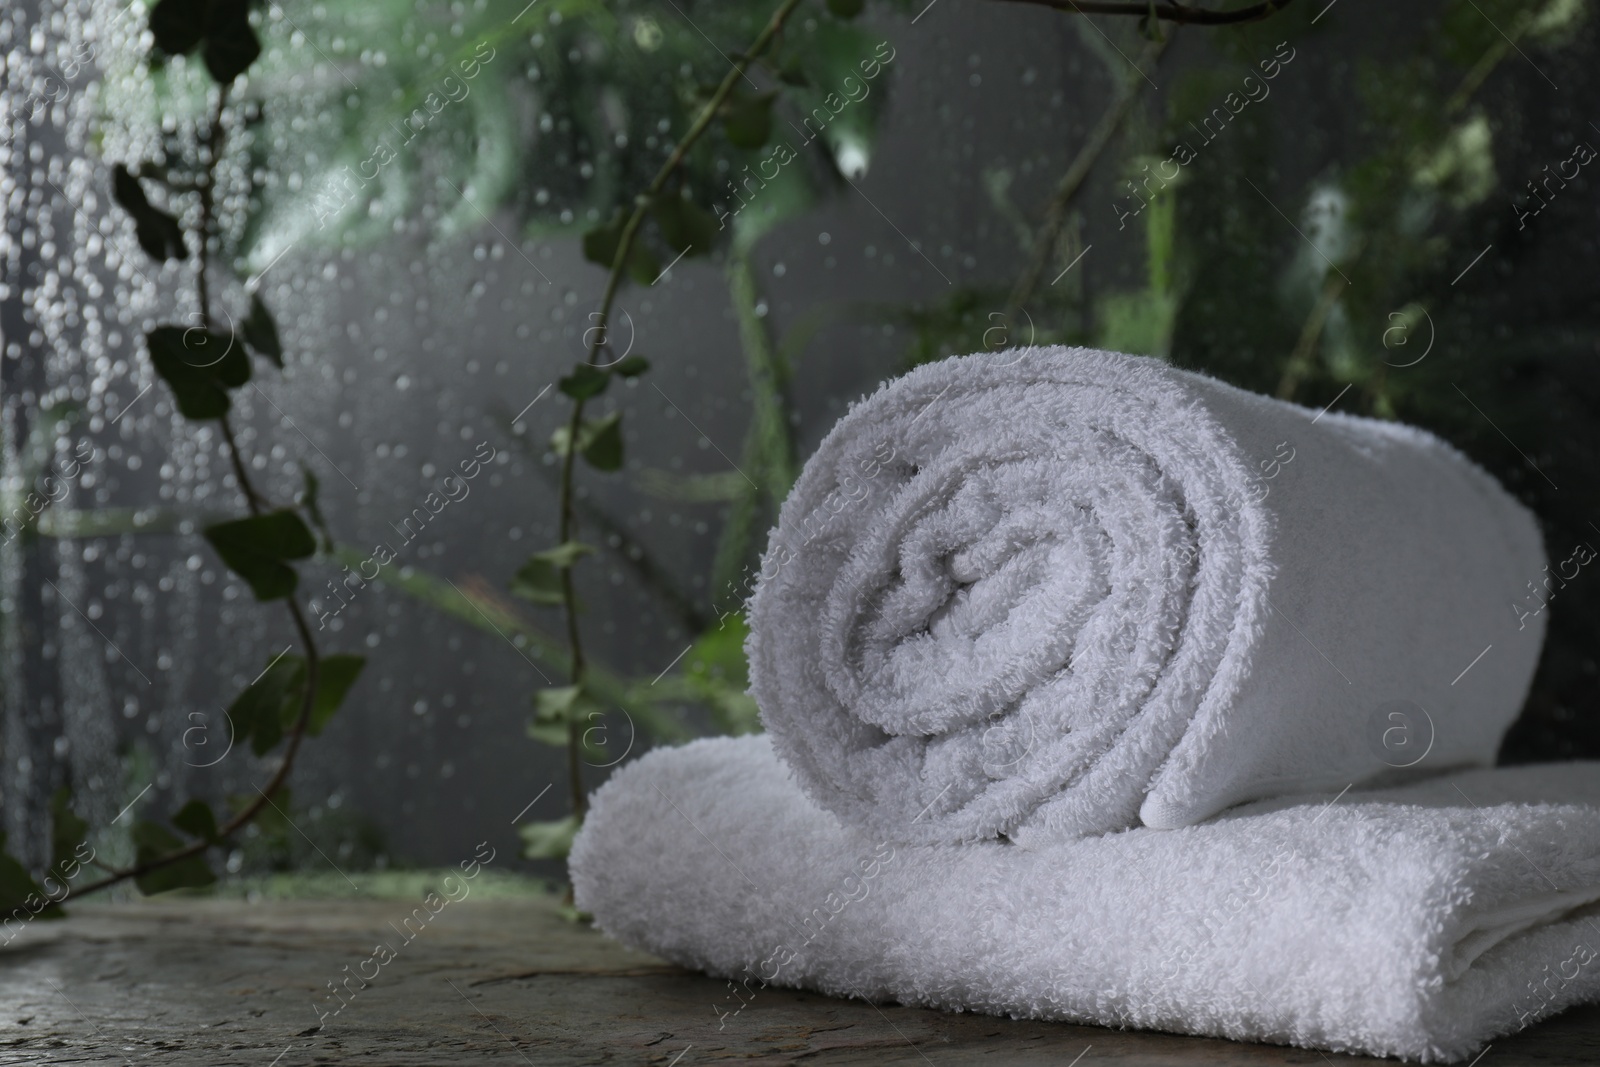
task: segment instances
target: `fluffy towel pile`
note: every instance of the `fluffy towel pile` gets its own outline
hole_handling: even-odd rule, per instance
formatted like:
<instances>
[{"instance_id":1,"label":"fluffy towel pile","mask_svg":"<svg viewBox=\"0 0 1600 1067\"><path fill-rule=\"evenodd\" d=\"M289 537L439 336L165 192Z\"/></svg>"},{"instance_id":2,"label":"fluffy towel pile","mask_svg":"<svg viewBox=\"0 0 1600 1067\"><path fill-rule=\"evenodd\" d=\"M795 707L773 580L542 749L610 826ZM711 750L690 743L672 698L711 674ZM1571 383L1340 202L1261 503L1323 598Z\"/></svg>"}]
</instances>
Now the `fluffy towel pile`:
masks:
<instances>
[{"instance_id":1,"label":"fluffy towel pile","mask_svg":"<svg viewBox=\"0 0 1600 1067\"><path fill-rule=\"evenodd\" d=\"M854 406L819 446L782 510L750 608L750 684L775 745L814 802L893 839L936 841L1073 836L1139 825L1180 828L1248 799L1333 788L1409 764L1421 771L1492 762L1501 736L1519 710L1539 652L1541 620L1522 623L1512 608L1545 565L1535 520L1480 469L1433 435L1392 423L1319 412L1248 393L1150 359L1055 347L953 359L919 368ZM1489 645L1493 647L1458 685L1451 682Z\"/></svg>"},{"instance_id":2,"label":"fluffy towel pile","mask_svg":"<svg viewBox=\"0 0 1600 1067\"><path fill-rule=\"evenodd\" d=\"M1600 806L1600 763L1488 770L1381 794L1334 794L1265 812L1241 812L1174 832L1140 829L1030 850L996 841L961 845L901 845L845 825L807 800L765 737L706 740L650 754L623 769L601 788L570 860L577 901L612 936L677 963L745 983L744 999L768 984L948 1009L1203 1034L1446 1061L1466 1058L1485 1041L1600 994Z\"/></svg>"},{"instance_id":3,"label":"fluffy towel pile","mask_svg":"<svg viewBox=\"0 0 1600 1067\"><path fill-rule=\"evenodd\" d=\"M571 857L578 903L621 940L721 976L915 1004L1448 1060L1573 1002L1600 996L1600 765L1437 773L1490 762L1526 691L1542 639L1542 619L1513 608L1545 566L1534 519L1461 455L1422 431L1274 402L1146 359L1079 350L1034 349L925 366L853 407L818 448L781 513L750 608L751 683L770 736L705 742L646 756L603 787Z\"/></svg>"}]
</instances>

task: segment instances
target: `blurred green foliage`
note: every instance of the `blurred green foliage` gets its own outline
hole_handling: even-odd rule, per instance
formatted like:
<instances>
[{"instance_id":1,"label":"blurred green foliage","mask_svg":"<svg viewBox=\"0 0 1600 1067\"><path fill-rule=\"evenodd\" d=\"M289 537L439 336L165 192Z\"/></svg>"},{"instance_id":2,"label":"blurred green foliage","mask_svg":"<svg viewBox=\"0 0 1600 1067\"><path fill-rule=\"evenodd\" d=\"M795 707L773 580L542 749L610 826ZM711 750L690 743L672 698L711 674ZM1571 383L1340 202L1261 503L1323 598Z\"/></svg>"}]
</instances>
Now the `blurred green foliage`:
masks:
<instances>
[{"instance_id":1,"label":"blurred green foliage","mask_svg":"<svg viewBox=\"0 0 1600 1067\"><path fill-rule=\"evenodd\" d=\"M1010 310L1011 276L980 277L929 303L855 310L904 327L906 366L965 352L1056 341L1148 353L1261 392L1429 426L1480 460L1542 515L1553 553L1584 532L1599 446L1593 305L1520 305L1490 262L1456 278L1488 244L1513 267L1534 255L1515 225L1521 182L1553 159L1534 61L1578 46L1593 12L1583 0L1448 0L1410 26L1403 47L1326 62L1299 55L1276 76L1273 101L1242 108L1214 141L1199 142L1194 128L1286 41L1314 42L1355 13L1302 4L1258 24L1177 33L1202 36L1211 61L1183 66L1146 97L1093 165L1098 179L1067 198L1042 287ZM730 63L725 50L756 37L773 4L574 0L415 6L410 0L328 0L310 9L257 8L253 20L263 51L239 86L244 211L231 223L240 267L259 270L287 247L376 242L417 221L444 232L476 230L499 210L513 213L524 238L579 238L587 259L609 265L627 212L694 121ZM751 263L756 244L777 225L817 207L871 161L888 86L862 67L885 40L855 2L808 0L651 208L628 277L642 285L678 256L720 252L746 362L752 417L736 474L686 478L647 468L637 479L642 491L728 505L710 586L719 598L736 587L795 475L791 365L817 324L796 323L793 337L772 337ZM760 728L746 685L740 618L693 624L698 638L669 675L652 684L594 667L581 700L540 709L534 726L563 728L589 712L624 713L643 736L673 740L692 732L675 705L700 705L715 729L735 733ZM1510 759L1600 753L1600 725L1576 712L1593 704L1600 591L1580 586L1563 601L1527 714L1505 747ZM488 588L461 589L412 567L383 575L389 586L478 627L502 632L542 663L560 663L560 642ZM1143 263L1128 279L1110 276L1084 255L1090 216L1105 220L1105 203L1087 201L1089 187L1123 198L1137 182L1149 201L1129 222ZM152 72L149 96L109 106L113 118L145 121L205 114L203 61L171 58ZM1014 174L995 168L982 175L990 208L1025 260L1041 240L1036 206L1013 201ZM590 547L576 542L543 551L508 582L534 609L558 603L559 575ZM1125 57L1141 45L1135 23L1103 21L1105 39L1079 21L1080 39L1119 84L1133 79ZM621 435L601 418L580 426L572 446L601 474L621 466ZM1504 440L1559 443L1574 474L1561 494ZM182 254L159 208L127 194L144 245L165 255ZM112 519L90 515L32 517L26 532L98 529ZM572 835L564 820L529 830L531 849L558 856ZM1171 180L1142 184L1183 142L1201 155ZM606 544L645 581L663 584L659 564ZM575 373L561 388L572 399L598 397L606 382ZM281 345L257 323L253 349L281 362ZM873 91L846 105L836 95L852 76ZM173 160L152 159L138 178L162 183ZM817 111L830 116L812 141L802 135ZM780 144L796 147L794 161L778 164ZM1528 445L1543 467L1550 449Z\"/></svg>"},{"instance_id":2,"label":"blurred green foliage","mask_svg":"<svg viewBox=\"0 0 1600 1067\"><path fill-rule=\"evenodd\" d=\"M1100 163L1120 196L1184 142L1201 158L1155 189L1149 207L1128 221L1144 227L1145 285L1083 298L1081 289L1043 287L1021 313L997 322L1003 281L995 279L897 315L911 330L905 364L1038 339L1155 355L1255 391L1424 426L1457 445L1496 475L1541 518L1552 559L1564 557L1576 541L1600 534L1586 503L1595 496L1600 445L1600 380L1594 360L1600 341L1592 300L1559 264L1578 260L1593 274L1594 240L1571 241L1548 216L1541 234L1524 232L1519 213L1538 206L1525 183L1591 139L1582 114L1564 103L1595 88L1571 84L1575 68L1596 69L1592 7L1581 0L1445 0L1436 12L1393 11L1404 45L1386 49L1382 30L1367 29L1372 53L1290 61L1278 72L1273 103L1244 105L1212 142L1195 127L1288 39L1308 53L1317 43L1319 4L1293 8L1269 20L1205 33L1218 62L1184 67L1166 83L1143 126L1131 122ZM1600 622L1600 588L1575 582L1556 608L1529 704L1501 750L1506 761L1600 755L1600 718L1593 714L1599 677L1592 636ZM1057 271L1081 251L1079 215L1055 252ZM1579 49L1559 92L1541 68ZM988 183L1001 223L1016 220L1002 180ZM1577 190L1564 196L1570 224L1592 232L1592 207L1576 213ZM1328 15L1325 33L1347 18L1363 25L1373 12L1344 9ZM1136 47L1131 29L1120 47Z\"/></svg>"},{"instance_id":3,"label":"blurred green foliage","mask_svg":"<svg viewBox=\"0 0 1600 1067\"><path fill-rule=\"evenodd\" d=\"M669 0L551 0L420 6L408 0L327 0L311 8L265 5L254 20L264 51L234 95L248 117L250 204L237 247L249 266L260 269L287 245L376 241L420 217L444 233L475 229L502 204L513 207L528 235L589 234L586 249L606 265L605 234L662 165L728 69L727 52L706 42L749 42L772 12L770 3L690 4L688 13ZM736 182L770 162L777 144L790 143L798 158L782 171L815 197L838 187L840 172L864 167L884 97L864 70L881 71L880 36L857 21L855 7L808 0L719 113L714 129L683 161L670 198L657 205L637 263L639 281L693 243L696 256L727 238ZM202 63L172 59L151 72L151 90L139 104L110 104L112 120L133 124L202 116L205 103ZM846 78L869 85L860 100L847 100Z\"/></svg>"}]
</instances>

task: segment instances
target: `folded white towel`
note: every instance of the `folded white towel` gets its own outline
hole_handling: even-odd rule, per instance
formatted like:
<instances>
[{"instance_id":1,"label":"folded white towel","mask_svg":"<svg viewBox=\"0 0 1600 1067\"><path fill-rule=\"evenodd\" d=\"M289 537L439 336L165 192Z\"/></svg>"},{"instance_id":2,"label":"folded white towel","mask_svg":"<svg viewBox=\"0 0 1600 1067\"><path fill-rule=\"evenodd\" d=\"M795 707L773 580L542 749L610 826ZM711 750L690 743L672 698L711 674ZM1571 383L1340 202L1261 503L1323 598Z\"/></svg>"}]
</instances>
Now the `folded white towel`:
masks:
<instances>
[{"instance_id":1,"label":"folded white towel","mask_svg":"<svg viewBox=\"0 0 1600 1067\"><path fill-rule=\"evenodd\" d=\"M728 1016L767 983L947 1009L1183 1032L1433 1060L1464 1059L1483 1042L1582 1001L1600 1000L1600 763L1474 771L1386 792L1269 802L1181 831L1142 829L1028 849L1002 842L904 846L849 827L808 802L764 736L705 740L649 754L621 770L600 790L570 858L576 900L605 932L634 947L742 984L717 1012Z\"/></svg>"},{"instance_id":2,"label":"folded white towel","mask_svg":"<svg viewBox=\"0 0 1600 1067\"><path fill-rule=\"evenodd\" d=\"M1531 583L1547 578L1535 520L1485 473L1431 434L1392 423L1314 411L1254 395L1150 359L1050 347L952 359L919 368L854 406L823 441L782 509L750 607L751 686L775 745L815 802L895 840L1046 840L1136 826L1184 827L1247 799L1341 787L1407 766L1418 772L1491 763L1504 730L1520 710L1542 640L1543 616L1516 612Z\"/></svg>"}]
</instances>

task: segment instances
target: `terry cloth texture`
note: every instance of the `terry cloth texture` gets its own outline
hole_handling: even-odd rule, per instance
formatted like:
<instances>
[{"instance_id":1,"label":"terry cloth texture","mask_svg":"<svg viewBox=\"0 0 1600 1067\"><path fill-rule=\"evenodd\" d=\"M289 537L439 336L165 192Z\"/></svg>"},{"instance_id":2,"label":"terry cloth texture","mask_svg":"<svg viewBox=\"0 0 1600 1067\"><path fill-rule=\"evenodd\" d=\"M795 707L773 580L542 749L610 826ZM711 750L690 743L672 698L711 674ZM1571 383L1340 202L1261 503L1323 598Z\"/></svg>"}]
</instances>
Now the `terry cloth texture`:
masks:
<instances>
[{"instance_id":1,"label":"terry cloth texture","mask_svg":"<svg viewBox=\"0 0 1600 1067\"><path fill-rule=\"evenodd\" d=\"M1032 845L1136 826L1187 827L1242 801L1492 762L1503 732L1520 710L1539 652L1544 617L1520 618L1515 608L1546 562L1534 518L1484 472L1435 436L1403 425L1297 407L1140 357L1055 347L958 358L920 367L851 407L809 460L774 529L749 610L751 688L776 748L816 804L894 841L955 842L1005 837Z\"/></svg>"},{"instance_id":2,"label":"terry cloth texture","mask_svg":"<svg viewBox=\"0 0 1600 1067\"><path fill-rule=\"evenodd\" d=\"M629 945L743 984L742 1001L769 984L946 1009L1182 1032L1441 1061L1464 1060L1488 1040L1599 994L1600 764L1584 763L1474 771L1392 790L1274 801L1238 810L1200 826L1168 831L1143 828L1029 849L1003 842L903 845L842 822L810 801L764 736L710 739L654 752L619 770L599 791L570 857L576 901L604 931Z\"/></svg>"}]
</instances>

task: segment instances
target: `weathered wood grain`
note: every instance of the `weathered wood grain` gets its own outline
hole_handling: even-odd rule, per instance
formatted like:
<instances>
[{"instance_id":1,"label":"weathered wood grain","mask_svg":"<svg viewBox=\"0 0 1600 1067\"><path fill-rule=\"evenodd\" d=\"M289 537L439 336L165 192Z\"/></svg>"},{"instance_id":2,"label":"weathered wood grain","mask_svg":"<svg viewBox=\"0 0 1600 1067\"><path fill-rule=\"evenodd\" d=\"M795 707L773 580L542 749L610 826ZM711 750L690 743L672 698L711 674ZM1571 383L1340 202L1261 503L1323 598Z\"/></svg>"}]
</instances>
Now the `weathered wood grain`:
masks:
<instances>
[{"instance_id":1,"label":"weathered wood grain","mask_svg":"<svg viewBox=\"0 0 1600 1067\"><path fill-rule=\"evenodd\" d=\"M168 899L127 904L80 904L66 922L32 923L0 956L0 1064L190 1064L294 1067L306 1064L668 1064L689 1067L716 1061L842 1065L1068 1064L1155 1067L1195 1065L1371 1064L1381 1061L1288 1048L883 1006L776 989L759 990L740 1013L718 1020L732 1005L725 984L630 951L560 917L552 900L468 900L447 906L407 943L396 931L409 907L400 901L237 901ZM1491 1046L1480 1067L1600 1063L1600 1007L1574 1011ZM319 1028L316 1005L333 1006L325 983L355 972L380 940L399 951L371 982Z\"/></svg>"}]
</instances>

